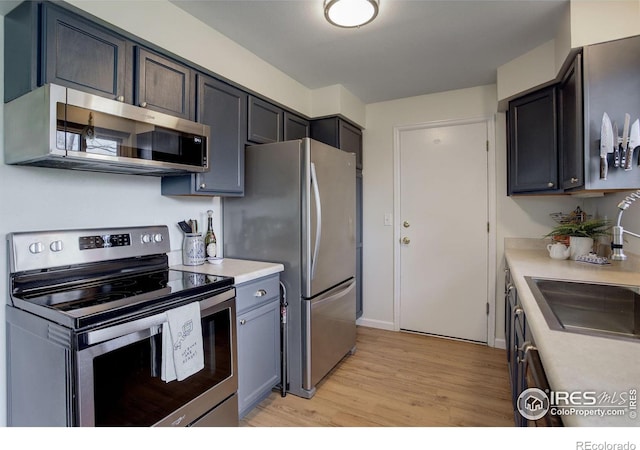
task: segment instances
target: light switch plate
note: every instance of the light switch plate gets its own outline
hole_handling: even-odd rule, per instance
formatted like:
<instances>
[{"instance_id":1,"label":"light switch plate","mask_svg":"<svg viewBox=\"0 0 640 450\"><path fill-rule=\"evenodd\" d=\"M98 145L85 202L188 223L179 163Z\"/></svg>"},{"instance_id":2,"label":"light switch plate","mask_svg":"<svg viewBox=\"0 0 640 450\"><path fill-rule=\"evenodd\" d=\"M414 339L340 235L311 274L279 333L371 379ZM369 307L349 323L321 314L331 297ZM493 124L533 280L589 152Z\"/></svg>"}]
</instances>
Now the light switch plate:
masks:
<instances>
[{"instance_id":1,"label":"light switch plate","mask_svg":"<svg viewBox=\"0 0 640 450\"><path fill-rule=\"evenodd\" d=\"M392 214L390 213L385 213L384 216L384 226L392 226Z\"/></svg>"}]
</instances>

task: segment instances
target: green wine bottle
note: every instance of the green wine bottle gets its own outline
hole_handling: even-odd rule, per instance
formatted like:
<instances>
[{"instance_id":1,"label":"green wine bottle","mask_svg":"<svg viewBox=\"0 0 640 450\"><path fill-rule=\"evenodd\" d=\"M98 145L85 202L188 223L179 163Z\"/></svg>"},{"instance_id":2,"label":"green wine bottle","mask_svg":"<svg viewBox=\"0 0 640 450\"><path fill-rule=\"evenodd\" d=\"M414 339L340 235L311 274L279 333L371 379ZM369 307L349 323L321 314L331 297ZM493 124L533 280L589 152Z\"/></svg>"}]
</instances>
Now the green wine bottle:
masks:
<instances>
[{"instance_id":1,"label":"green wine bottle","mask_svg":"<svg viewBox=\"0 0 640 450\"><path fill-rule=\"evenodd\" d=\"M205 242L206 254L208 258L212 258L216 257L217 253L217 242L215 234L213 230L213 213L212 209L207 211L208 217L208 224L207 231L205 237Z\"/></svg>"}]
</instances>

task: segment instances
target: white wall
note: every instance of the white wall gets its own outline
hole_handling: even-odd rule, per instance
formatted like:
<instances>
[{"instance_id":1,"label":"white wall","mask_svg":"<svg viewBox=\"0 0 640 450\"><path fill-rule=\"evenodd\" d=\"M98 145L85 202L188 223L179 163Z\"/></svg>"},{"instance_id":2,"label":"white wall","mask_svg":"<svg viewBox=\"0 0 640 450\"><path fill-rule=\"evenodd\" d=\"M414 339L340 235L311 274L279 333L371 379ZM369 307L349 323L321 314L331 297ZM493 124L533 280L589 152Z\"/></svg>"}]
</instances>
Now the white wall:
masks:
<instances>
[{"instance_id":1,"label":"white wall","mask_svg":"<svg viewBox=\"0 0 640 450\"><path fill-rule=\"evenodd\" d=\"M640 0L593 0L589 1L579 0L571 0L570 6L571 10L571 47L574 48L640 34ZM606 26L611 23L615 23L615 26Z\"/></svg>"},{"instance_id":2,"label":"white wall","mask_svg":"<svg viewBox=\"0 0 640 450\"><path fill-rule=\"evenodd\" d=\"M525 237L540 238L550 230L554 223L549 214L560 211L569 212L582 202L571 198L543 197L515 198L506 196L506 135L504 114L497 114L497 97L495 85L491 85L366 105L366 130L364 134L363 171L364 202L363 209L364 231L364 264L363 291L364 312L360 322L367 325L392 329L394 321L393 298L393 263L393 227L384 226L384 214L393 212L394 187L393 172L393 127L439 121L496 116L496 180L496 209L498 278L502 277L503 241L505 237ZM496 290L496 336L501 339L503 326L503 302L501 289ZM446 196L446 185L442 193ZM503 283L499 278L498 287ZM452 182L457 182L452 175Z\"/></svg>"}]
</instances>

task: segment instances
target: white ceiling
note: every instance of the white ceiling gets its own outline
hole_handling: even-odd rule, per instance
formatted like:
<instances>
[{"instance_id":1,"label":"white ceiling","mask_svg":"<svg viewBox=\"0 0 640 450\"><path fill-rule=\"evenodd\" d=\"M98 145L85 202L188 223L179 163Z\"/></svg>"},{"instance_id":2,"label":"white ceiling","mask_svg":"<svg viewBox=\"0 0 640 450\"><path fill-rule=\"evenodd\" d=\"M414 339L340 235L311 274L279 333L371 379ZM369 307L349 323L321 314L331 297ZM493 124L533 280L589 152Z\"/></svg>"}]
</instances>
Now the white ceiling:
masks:
<instances>
[{"instance_id":1,"label":"white ceiling","mask_svg":"<svg viewBox=\"0 0 640 450\"><path fill-rule=\"evenodd\" d=\"M430 93L496 83L496 68L555 37L562 14L570 1L563 0L380 0L380 12L375 21L358 29L342 29L329 25L324 19L321 0L171 0L175 4L311 89L338 84L342 85L366 104Z\"/></svg>"}]
</instances>

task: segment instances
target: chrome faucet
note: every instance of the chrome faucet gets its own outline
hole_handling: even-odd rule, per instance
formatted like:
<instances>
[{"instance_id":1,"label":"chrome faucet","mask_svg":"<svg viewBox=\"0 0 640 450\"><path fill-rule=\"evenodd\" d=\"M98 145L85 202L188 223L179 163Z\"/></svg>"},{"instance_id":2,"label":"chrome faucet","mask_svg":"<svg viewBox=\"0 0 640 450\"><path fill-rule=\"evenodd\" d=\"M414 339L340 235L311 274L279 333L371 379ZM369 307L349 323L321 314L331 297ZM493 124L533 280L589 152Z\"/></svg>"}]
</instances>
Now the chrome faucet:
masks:
<instances>
[{"instance_id":1,"label":"chrome faucet","mask_svg":"<svg viewBox=\"0 0 640 450\"><path fill-rule=\"evenodd\" d=\"M628 259L623 250L623 234L625 233L635 237L640 238L640 235L623 229L621 222L623 212L634 202L640 198L640 190L638 190L631 194L618 204L617 206L620 210L617 220L616 226L612 227L612 231L613 237L611 245L612 253L609 259L620 261Z\"/></svg>"}]
</instances>

